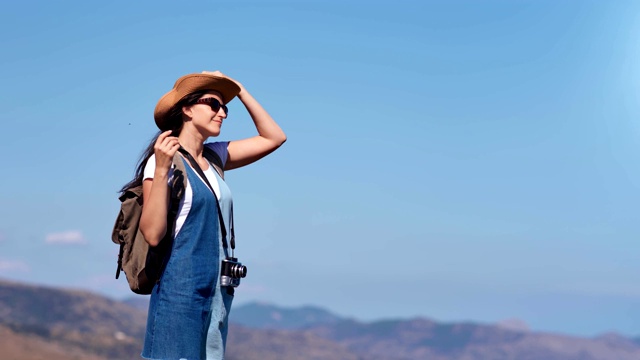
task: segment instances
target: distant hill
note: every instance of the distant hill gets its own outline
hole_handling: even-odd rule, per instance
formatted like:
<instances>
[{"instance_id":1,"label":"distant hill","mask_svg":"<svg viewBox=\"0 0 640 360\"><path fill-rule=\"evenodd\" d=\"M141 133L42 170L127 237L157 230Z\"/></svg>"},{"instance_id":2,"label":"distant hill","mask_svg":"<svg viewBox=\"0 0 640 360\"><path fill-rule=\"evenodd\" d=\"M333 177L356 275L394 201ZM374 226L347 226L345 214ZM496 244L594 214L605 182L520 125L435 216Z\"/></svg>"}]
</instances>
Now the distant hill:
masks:
<instances>
[{"instance_id":1,"label":"distant hill","mask_svg":"<svg viewBox=\"0 0 640 360\"><path fill-rule=\"evenodd\" d=\"M15 338L17 342L24 342L37 351L37 344L48 344L41 347L46 354L53 354L56 349L64 349L63 354L79 354L78 359L102 358L115 359L130 359L132 354L139 354L141 350L141 339L144 335L146 318L145 314L120 302L87 292L74 290L63 290L49 287L28 285L0 280L0 325L8 336ZM26 357L15 357L15 359L33 359L38 356L33 355ZM43 358L51 359L55 357L51 355Z\"/></svg>"},{"instance_id":2,"label":"distant hill","mask_svg":"<svg viewBox=\"0 0 640 360\"><path fill-rule=\"evenodd\" d=\"M148 309L149 301L149 296L143 296L138 295L130 297L129 297L121 301L123 302L123 303L136 309L138 309L146 313Z\"/></svg>"},{"instance_id":3,"label":"distant hill","mask_svg":"<svg viewBox=\"0 0 640 360\"><path fill-rule=\"evenodd\" d=\"M631 340L621 336L591 339L551 334L509 330L499 326L468 323L440 323L424 319L394 320L365 323L351 321L309 329L310 332L323 338L333 340L368 360L415 359L447 360L458 359L483 360L505 360L509 359L526 360L530 359L559 360L623 360L640 359L640 346Z\"/></svg>"},{"instance_id":4,"label":"distant hill","mask_svg":"<svg viewBox=\"0 0 640 360\"><path fill-rule=\"evenodd\" d=\"M227 360L335 360L367 360L358 354L348 349L343 345L306 331L277 330L273 329L251 329L236 324L229 327Z\"/></svg>"},{"instance_id":5,"label":"distant hill","mask_svg":"<svg viewBox=\"0 0 640 360\"><path fill-rule=\"evenodd\" d=\"M61 343L29 334L16 332L7 327L0 325L0 358L7 360L106 360L106 358L101 357L73 346L66 346Z\"/></svg>"},{"instance_id":6,"label":"distant hill","mask_svg":"<svg viewBox=\"0 0 640 360\"><path fill-rule=\"evenodd\" d=\"M531 332L523 321L512 319L498 324L454 323L443 323L421 318L406 320L384 320L365 323L339 317L319 308L307 307L288 309L268 304L253 303L233 309L231 321L237 322L239 317L246 327L249 323L254 328L286 330L299 329L298 331L281 332L270 332L281 337L288 333L290 337L301 334L314 335L308 339L323 339L341 345L341 351L366 360L420 359L441 360L464 359L474 360L529 359L558 360L623 360L640 359L640 345L637 339L631 339L615 334L606 334L593 339L545 333Z\"/></svg>"},{"instance_id":7,"label":"distant hill","mask_svg":"<svg viewBox=\"0 0 640 360\"><path fill-rule=\"evenodd\" d=\"M346 319L333 314L326 310L318 307L308 306L293 308L285 308L263 303L251 303L235 307L233 307L230 321L247 327L263 329L302 329L319 325L334 324Z\"/></svg>"},{"instance_id":8,"label":"distant hill","mask_svg":"<svg viewBox=\"0 0 640 360\"><path fill-rule=\"evenodd\" d=\"M228 341L228 360L320 360L325 359L356 360L407 360L411 359L452 360L640 360L640 338L630 339L614 333L591 338L585 338L528 331L525 323L514 321L493 325L469 323L443 323L427 319L387 320L366 323L340 317L318 307L284 308L272 305L254 303L233 308L231 315L231 326ZM4 360L46 360L78 359L95 360L120 359L139 359L144 334L147 297L140 297L124 302L117 301L87 292L21 284L0 280L0 357Z\"/></svg>"}]
</instances>

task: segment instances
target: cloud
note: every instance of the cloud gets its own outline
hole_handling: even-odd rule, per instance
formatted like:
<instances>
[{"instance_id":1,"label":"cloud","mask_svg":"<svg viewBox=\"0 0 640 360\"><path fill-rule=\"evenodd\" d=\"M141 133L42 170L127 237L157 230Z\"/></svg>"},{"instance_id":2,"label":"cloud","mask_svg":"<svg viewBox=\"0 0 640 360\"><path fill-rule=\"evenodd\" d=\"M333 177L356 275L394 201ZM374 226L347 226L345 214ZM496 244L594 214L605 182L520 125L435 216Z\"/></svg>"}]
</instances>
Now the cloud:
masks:
<instances>
[{"instance_id":1,"label":"cloud","mask_svg":"<svg viewBox=\"0 0 640 360\"><path fill-rule=\"evenodd\" d=\"M49 244L86 244L87 242L83 235L81 231L77 230L70 230L70 231L55 233L51 233L46 235L45 242Z\"/></svg>"},{"instance_id":2,"label":"cloud","mask_svg":"<svg viewBox=\"0 0 640 360\"><path fill-rule=\"evenodd\" d=\"M0 272L4 273L13 272L28 272L30 271L30 267L24 262L15 260L4 260L0 259Z\"/></svg>"}]
</instances>

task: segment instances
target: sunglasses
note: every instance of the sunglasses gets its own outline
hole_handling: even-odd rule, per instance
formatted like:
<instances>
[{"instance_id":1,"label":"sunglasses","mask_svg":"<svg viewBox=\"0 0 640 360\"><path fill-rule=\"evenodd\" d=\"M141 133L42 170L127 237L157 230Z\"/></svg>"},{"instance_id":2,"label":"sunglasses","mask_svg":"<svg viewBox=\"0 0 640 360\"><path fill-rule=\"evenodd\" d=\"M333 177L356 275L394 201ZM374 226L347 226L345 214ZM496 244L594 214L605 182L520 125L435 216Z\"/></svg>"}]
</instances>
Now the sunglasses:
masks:
<instances>
[{"instance_id":1,"label":"sunglasses","mask_svg":"<svg viewBox=\"0 0 640 360\"><path fill-rule=\"evenodd\" d=\"M209 98L204 98L196 100L196 104L203 104L208 105L211 107L212 111L216 113L222 108L228 116L228 109L226 105L222 104L221 104L219 100L213 97L207 97Z\"/></svg>"}]
</instances>

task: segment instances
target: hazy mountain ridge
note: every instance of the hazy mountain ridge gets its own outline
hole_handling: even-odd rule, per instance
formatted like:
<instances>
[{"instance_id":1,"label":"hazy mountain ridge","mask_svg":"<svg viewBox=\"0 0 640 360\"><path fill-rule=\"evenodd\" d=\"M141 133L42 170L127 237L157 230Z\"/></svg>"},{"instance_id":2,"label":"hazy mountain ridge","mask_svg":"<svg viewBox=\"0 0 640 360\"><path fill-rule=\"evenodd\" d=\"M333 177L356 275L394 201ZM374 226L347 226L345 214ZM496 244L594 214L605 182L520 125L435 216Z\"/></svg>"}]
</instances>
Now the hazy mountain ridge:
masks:
<instances>
[{"instance_id":1,"label":"hazy mountain ridge","mask_svg":"<svg viewBox=\"0 0 640 360\"><path fill-rule=\"evenodd\" d=\"M58 342L25 333L17 333L6 327L0 325L0 346L2 359L11 360L20 360L24 359L33 360L105 360L105 358L90 353L84 350Z\"/></svg>"},{"instance_id":2,"label":"hazy mountain ridge","mask_svg":"<svg viewBox=\"0 0 640 360\"><path fill-rule=\"evenodd\" d=\"M45 342L51 344L58 344L64 349L81 354L79 358L102 357L114 359L122 359L131 358L130 353L139 349L140 338L144 336L145 314L121 302L88 292L73 290L65 290L41 286L28 285L12 282L0 281L0 325L23 341Z\"/></svg>"},{"instance_id":3,"label":"hazy mountain ridge","mask_svg":"<svg viewBox=\"0 0 640 360\"><path fill-rule=\"evenodd\" d=\"M346 319L316 306L305 306L297 308L285 308L276 306L271 304L257 303L250 303L244 305L238 306L233 309L233 315L230 321L247 327L263 329L301 329L318 325L333 324L337 323Z\"/></svg>"},{"instance_id":4,"label":"hazy mountain ridge","mask_svg":"<svg viewBox=\"0 0 640 360\"><path fill-rule=\"evenodd\" d=\"M521 322L515 327L502 324L480 324L471 322L455 323L443 323L424 318L416 318L405 320L383 320L366 323L348 319L302 327L304 333L309 333L342 345L352 353L368 360L413 359L447 360L456 359L466 360L535 359L553 360L640 359L640 345L637 339L630 339L615 333L604 334L594 338L583 338L574 336L532 332ZM278 307L265 304L251 304L251 312L261 318L278 311ZM262 327L273 327L278 324L270 320ZM235 312L242 312L244 307L239 307Z\"/></svg>"},{"instance_id":5,"label":"hazy mountain ridge","mask_svg":"<svg viewBox=\"0 0 640 360\"><path fill-rule=\"evenodd\" d=\"M251 329L235 324L230 327L227 356L228 360L326 360L330 359L349 360L369 360L348 349L343 345L306 331L301 331L270 329Z\"/></svg>"},{"instance_id":6,"label":"hazy mountain ridge","mask_svg":"<svg viewBox=\"0 0 640 360\"><path fill-rule=\"evenodd\" d=\"M385 321L368 324L354 323L342 324L338 327L328 326L314 328L309 331L342 344L348 349L370 359L429 359L438 360L461 359L489 359L493 360L508 359L582 360L593 359L640 359L640 347L629 339L621 337L614 342L609 339L590 339L560 335L514 331L495 326L464 323L443 324L422 319L403 321Z\"/></svg>"},{"instance_id":7,"label":"hazy mountain ridge","mask_svg":"<svg viewBox=\"0 0 640 360\"><path fill-rule=\"evenodd\" d=\"M383 320L366 323L342 317L318 307L286 308L265 304L254 303L233 307L228 349L228 360L276 359L283 360L303 359L388 360L428 359L433 360L539 360L623 360L640 359L640 338L631 339L614 333L604 334L595 338L585 338L528 331L523 323L515 327L472 323L443 323L424 318L401 320ZM139 358L145 327L145 297L137 297L129 301L120 302L87 292L21 284L0 280L0 347L3 351L3 359L87 359L94 360Z\"/></svg>"}]
</instances>

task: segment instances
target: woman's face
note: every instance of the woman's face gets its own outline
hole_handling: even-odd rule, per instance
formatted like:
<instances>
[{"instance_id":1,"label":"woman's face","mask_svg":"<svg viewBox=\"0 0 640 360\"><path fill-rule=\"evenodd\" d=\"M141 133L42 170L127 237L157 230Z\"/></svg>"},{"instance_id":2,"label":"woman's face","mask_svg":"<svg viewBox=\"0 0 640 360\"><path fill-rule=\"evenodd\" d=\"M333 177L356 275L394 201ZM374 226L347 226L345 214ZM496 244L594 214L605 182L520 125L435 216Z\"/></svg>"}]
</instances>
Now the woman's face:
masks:
<instances>
[{"instance_id":1,"label":"woman's face","mask_svg":"<svg viewBox=\"0 0 640 360\"><path fill-rule=\"evenodd\" d=\"M212 136L218 136L220 133L223 121L227 116L221 95L217 92L212 92L205 94L198 99L202 103L197 103L184 109L185 113L191 120L190 121L197 131L202 134L205 138ZM218 111L214 111L217 107Z\"/></svg>"}]
</instances>

